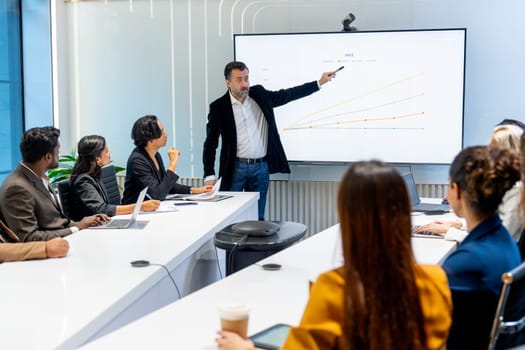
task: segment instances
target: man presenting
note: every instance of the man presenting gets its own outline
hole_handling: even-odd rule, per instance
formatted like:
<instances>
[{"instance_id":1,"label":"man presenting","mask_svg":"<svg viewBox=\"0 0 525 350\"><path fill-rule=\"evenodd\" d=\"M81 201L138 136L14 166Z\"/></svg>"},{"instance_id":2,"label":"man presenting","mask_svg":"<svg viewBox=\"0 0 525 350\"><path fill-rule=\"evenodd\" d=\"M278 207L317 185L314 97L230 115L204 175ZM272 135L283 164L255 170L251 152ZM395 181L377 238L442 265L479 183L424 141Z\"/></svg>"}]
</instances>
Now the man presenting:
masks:
<instances>
[{"instance_id":1,"label":"man presenting","mask_svg":"<svg viewBox=\"0 0 525 350\"><path fill-rule=\"evenodd\" d=\"M234 61L227 64L224 71L228 92L220 98L210 104L207 127L207 136L204 144L203 157L205 184L213 184L216 180L214 165L219 136L222 138L219 175L222 179L221 190L232 191L258 191L260 195L258 206L259 212L259 220L264 220L264 215L267 191L269 183L269 174L276 173L291 173L287 160L277 129L273 108L284 105L289 102L309 95L319 90L321 86L336 76L335 71L323 73L319 81L315 81L291 88L277 91L269 91L259 84L250 88L248 67L242 62Z\"/></svg>"},{"instance_id":2,"label":"man presenting","mask_svg":"<svg viewBox=\"0 0 525 350\"><path fill-rule=\"evenodd\" d=\"M17 167L5 180L0 188L0 213L4 222L18 237L21 242L36 241L46 241L56 237L62 237L86 228L103 223L110 219L104 214L99 214L83 218L80 222L74 222L64 215L58 197L53 189L49 185L45 171L58 167L59 153L59 130L53 127L31 128L23 134L20 144L20 148L23 159Z\"/></svg>"}]
</instances>

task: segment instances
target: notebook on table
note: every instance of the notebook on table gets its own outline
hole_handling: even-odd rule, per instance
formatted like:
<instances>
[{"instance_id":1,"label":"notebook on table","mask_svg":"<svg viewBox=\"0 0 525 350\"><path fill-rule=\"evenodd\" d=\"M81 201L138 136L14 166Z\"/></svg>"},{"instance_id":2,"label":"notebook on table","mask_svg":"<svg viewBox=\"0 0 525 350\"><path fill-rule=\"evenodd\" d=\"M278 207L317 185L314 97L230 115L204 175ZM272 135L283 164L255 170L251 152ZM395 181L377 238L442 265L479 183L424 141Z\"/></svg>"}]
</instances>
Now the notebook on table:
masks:
<instances>
[{"instance_id":1,"label":"notebook on table","mask_svg":"<svg viewBox=\"0 0 525 350\"><path fill-rule=\"evenodd\" d=\"M109 222L105 224L97 226L90 228L97 229L126 229L132 226L136 222L143 202L148 189L146 186L140 193L138 197L136 202L135 207L131 216L129 219L113 219Z\"/></svg>"},{"instance_id":2,"label":"notebook on table","mask_svg":"<svg viewBox=\"0 0 525 350\"><path fill-rule=\"evenodd\" d=\"M411 172L402 174L402 175L407 187L409 194L410 199L412 206L412 210L415 211L427 213L445 213L450 211L450 206L447 204L440 204L422 203L418 193L416 185Z\"/></svg>"}]
</instances>

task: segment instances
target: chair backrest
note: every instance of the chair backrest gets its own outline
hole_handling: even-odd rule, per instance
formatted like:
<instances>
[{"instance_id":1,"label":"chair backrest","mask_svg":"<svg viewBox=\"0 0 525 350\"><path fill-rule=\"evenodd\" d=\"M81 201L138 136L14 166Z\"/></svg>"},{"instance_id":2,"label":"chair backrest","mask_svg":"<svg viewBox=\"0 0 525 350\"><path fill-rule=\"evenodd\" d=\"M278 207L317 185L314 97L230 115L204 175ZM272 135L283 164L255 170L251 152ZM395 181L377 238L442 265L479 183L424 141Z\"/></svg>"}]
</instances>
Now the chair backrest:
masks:
<instances>
[{"instance_id":1,"label":"chair backrest","mask_svg":"<svg viewBox=\"0 0 525 350\"><path fill-rule=\"evenodd\" d=\"M101 168L101 175L100 182L104 187L106 191L108 196L108 200L110 204L119 205L121 204L121 197L114 166L110 164Z\"/></svg>"},{"instance_id":2,"label":"chair backrest","mask_svg":"<svg viewBox=\"0 0 525 350\"><path fill-rule=\"evenodd\" d=\"M447 343L447 350L482 349L486 349L489 343L490 337L490 331L497 304L497 297L492 291L465 291L451 290L453 306L453 313L452 322Z\"/></svg>"},{"instance_id":3,"label":"chair backrest","mask_svg":"<svg viewBox=\"0 0 525 350\"><path fill-rule=\"evenodd\" d=\"M522 264L510 271L502 275L502 280L503 284L492 328L489 350L498 349L506 349L525 344L525 263Z\"/></svg>"},{"instance_id":4,"label":"chair backrest","mask_svg":"<svg viewBox=\"0 0 525 350\"><path fill-rule=\"evenodd\" d=\"M518 241L518 246L522 259L522 261L525 261L525 230L523 230Z\"/></svg>"},{"instance_id":5,"label":"chair backrest","mask_svg":"<svg viewBox=\"0 0 525 350\"><path fill-rule=\"evenodd\" d=\"M63 212L68 218L69 216L69 198L71 190L70 180L66 179L61 181L57 183L57 187Z\"/></svg>"},{"instance_id":6,"label":"chair backrest","mask_svg":"<svg viewBox=\"0 0 525 350\"><path fill-rule=\"evenodd\" d=\"M3 218L3 216L0 212L0 242L20 242L20 240L16 234L7 226L1 218Z\"/></svg>"}]
</instances>

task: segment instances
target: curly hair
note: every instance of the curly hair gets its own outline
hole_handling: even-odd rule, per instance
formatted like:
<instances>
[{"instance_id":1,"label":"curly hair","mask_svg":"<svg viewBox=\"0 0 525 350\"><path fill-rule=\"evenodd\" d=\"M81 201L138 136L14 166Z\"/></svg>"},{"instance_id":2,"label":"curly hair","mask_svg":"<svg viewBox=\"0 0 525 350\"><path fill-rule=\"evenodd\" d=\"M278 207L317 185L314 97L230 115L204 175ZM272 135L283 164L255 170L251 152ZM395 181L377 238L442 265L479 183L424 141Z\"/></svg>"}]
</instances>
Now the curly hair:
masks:
<instances>
[{"instance_id":1,"label":"curly hair","mask_svg":"<svg viewBox=\"0 0 525 350\"><path fill-rule=\"evenodd\" d=\"M458 154L453 161L449 171L450 183L456 183L459 187L467 196L467 201L472 208L479 214L487 214L496 211L504 195L520 178L520 163L519 154L514 150L507 148L502 148L496 145L478 146L467 147Z\"/></svg>"}]
</instances>

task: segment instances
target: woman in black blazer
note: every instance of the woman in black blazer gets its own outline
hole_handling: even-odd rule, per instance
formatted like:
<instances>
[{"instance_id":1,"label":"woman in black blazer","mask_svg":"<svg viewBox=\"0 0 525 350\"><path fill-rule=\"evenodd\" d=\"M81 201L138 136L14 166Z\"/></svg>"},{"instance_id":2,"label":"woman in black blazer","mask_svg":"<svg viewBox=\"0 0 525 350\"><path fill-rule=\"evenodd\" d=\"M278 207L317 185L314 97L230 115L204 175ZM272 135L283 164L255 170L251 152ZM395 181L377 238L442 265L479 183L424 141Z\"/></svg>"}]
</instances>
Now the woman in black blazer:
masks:
<instances>
[{"instance_id":1,"label":"woman in black blazer","mask_svg":"<svg viewBox=\"0 0 525 350\"><path fill-rule=\"evenodd\" d=\"M148 186L148 196L153 199L164 200L168 194L178 193L185 194L198 194L208 192L212 190L212 186L194 187L178 184L177 181L179 177L175 172L179 160L180 152L172 146L168 150L169 163L167 169L164 166L161 155L158 152L160 148L166 146L168 134L156 116L151 115L147 115L140 118L134 123L131 135L136 147L132 152L128 159L126 173L125 188L122 201L123 204L134 203L142 189Z\"/></svg>"},{"instance_id":2,"label":"woman in black blazer","mask_svg":"<svg viewBox=\"0 0 525 350\"><path fill-rule=\"evenodd\" d=\"M130 213L135 209L135 204L119 205L110 204L105 187L100 181L101 171L101 166L108 164L111 160L110 153L104 137L96 135L82 137L79 142L77 148L78 157L73 169L70 180L71 186L69 201L69 209L70 215L73 220L77 220L85 216L101 213L111 216ZM143 202L141 209L143 211L155 211L159 206L161 201L155 200L148 200Z\"/></svg>"}]
</instances>

